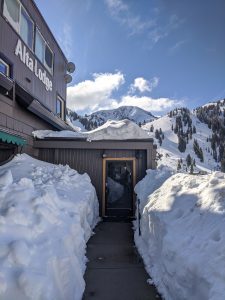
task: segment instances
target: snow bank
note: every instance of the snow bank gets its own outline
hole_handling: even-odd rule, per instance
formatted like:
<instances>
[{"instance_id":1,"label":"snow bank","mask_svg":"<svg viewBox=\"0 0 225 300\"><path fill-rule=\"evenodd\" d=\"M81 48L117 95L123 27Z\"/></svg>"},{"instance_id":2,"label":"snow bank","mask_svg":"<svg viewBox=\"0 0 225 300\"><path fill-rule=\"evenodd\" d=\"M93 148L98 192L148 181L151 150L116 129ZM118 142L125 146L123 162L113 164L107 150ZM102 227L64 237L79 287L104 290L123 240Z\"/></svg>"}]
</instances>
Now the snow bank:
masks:
<instances>
[{"instance_id":1,"label":"snow bank","mask_svg":"<svg viewBox=\"0 0 225 300\"><path fill-rule=\"evenodd\" d=\"M149 139L149 136L146 131L141 128L133 122L126 119L121 121L117 121L109 120L103 125L94 130L88 132L84 132L62 131L38 130L33 132L33 136L42 139L50 137L73 138L81 138L85 139L89 141L102 140L118 140L141 139Z\"/></svg>"},{"instance_id":2,"label":"snow bank","mask_svg":"<svg viewBox=\"0 0 225 300\"><path fill-rule=\"evenodd\" d=\"M98 202L95 191L87 174L81 175L67 166L58 166L36 160L24 154L15 158L9 163L0 168L0 300L7 300L15 299L20 300L32 299L39 300L71 300L81 299L85 285L83 277L86 263L85 251L87 242L98 219Z\"/></svg>"},{"instance_id":3,"label":"snow bank","mask_svg":"<svg viewBox=\"0 0 225 300\"><path fill-rule=\"evenodd\" d=\"M147 203L148 199L148 196L151 194L163 184L169 177L173 175L175 171L171 168L167 166L163 165L161 165L156 169L154 170L150 169L146 171L146 175L142 180L138 182L134 189L136 194L137 194L140 201L140 211L143 211L144 208Z\"/></svg>"},{"instance_id":4,"label":"snow bank","mask_svg":"<svg viewBox=\"0 0 225 300\"><path fill-rule=\"evenodd\" d=\"M161 293L166 300L182 300L186 299L199 300L224 300L225 282L225 232L224 228L225 220L225 174L216 172L206 176L196 176L184 174L177 174L172 176L157 190L149 196L141 218L141 236L138 235L138 229L135 233L135 241L138 248L144 259L147 270ZM146 192L139 187L149 180L149 184L151 184L152 177L150 172L136 189L138 193L139 198L146 197Z\"/></svg>"}]
</instances>

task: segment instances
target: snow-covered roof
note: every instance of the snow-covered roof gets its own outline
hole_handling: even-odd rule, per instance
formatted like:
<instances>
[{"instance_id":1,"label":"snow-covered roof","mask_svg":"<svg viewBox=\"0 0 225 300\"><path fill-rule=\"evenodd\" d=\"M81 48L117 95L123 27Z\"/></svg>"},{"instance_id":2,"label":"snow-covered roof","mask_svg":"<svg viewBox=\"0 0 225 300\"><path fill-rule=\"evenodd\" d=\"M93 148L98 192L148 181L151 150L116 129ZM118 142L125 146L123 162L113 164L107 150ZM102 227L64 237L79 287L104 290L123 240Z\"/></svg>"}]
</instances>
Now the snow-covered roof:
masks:
<instances>
[{"instance_id":1,"label":"snow-covered roof","mask_svg":"<svg viewBox=\"0 0 225 300\"><path fill-rule=\"evenodd\" d=\"M119 121L108 120L105 124L101 126L96 129L86 133L88 136L88 140L119 140L140 139L148 139L150 138L146 131L145 131L141 128L135 123L127 119Z\"/></svg>"},{"instance_id":2,"label":"snow-covered roof","mask_svg":"<svg viewBox=\"0 0 225 300\"><path fill-rule=\"evenodd\" d=\"M39 139L50 138L66 138L83 139L88 141L111 140L118 140L151 139L151 138L147 132L141 128L135 123L127 119L119 121L109 120L103 125L94 130L88 132L62 131L40 130L33 132L33 136Z\"/></svg>"},{"instance_id":3,"label":"snow-covered roof","mask_svg":"<svg viewBox=\"0 0 225 300\"><path fill-rule=\"evenodd\" d=\"M52 138L75 138L73 139L81 138L85 139L84 135L80 132L73 131L67 130L58 131L48 130L37 130L32 132L33 136L39 139Z\"/></svg>"}]
</instances>

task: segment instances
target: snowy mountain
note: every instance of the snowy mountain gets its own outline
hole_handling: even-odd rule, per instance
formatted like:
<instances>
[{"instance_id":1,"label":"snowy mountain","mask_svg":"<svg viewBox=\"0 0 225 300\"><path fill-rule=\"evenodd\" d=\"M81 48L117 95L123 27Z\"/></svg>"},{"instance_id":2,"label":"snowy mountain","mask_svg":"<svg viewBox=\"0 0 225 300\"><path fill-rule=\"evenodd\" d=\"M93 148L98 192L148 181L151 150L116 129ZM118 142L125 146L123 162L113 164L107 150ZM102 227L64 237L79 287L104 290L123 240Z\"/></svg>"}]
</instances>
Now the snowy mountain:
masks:
<instances>
[{"instance_id":1,"label":"snowy mountain","mask_svg":"<svg viewBox=\"0 0 225 300\"><path fill-rule=\"evenodd\" d=\"M111 110L104 110L96 112L84 117L80 116L76 112L69 111L68 117L74 126L81 128L81 131L92 130L104 124L109 120L119 120L128 119L139 125L142 124L142 128L147 131L149 135L155 139L158 146L159 159L159 164L172 165L174 169L178 169L182 171L194 172L200 170L220 170L225 171L225 100L221 100L216 102L211 102L195 109L191 112L186 108L175 109L165 116L158 118L154 117L151 113L137 107L126 106Z\"/></svg>"},{"instance_id":2,"label":"snowy mountain","mask_svg":"<svg viewBox=\"0 0 225 300\"><path fill-rule=\"evenodd\" d=\"M212 128L209 128L208 124L203 123L199 118L199 114L200 108L192 112L185 108L176 109L167 115L142 126L144 130L148 131L149 135L154 138L158 146L158 163L159 165L163 164L185 172L195 172L199 170L209 171L216 170L220 170L223 153L219 149L219 144L218 142L214 148L214 136L215 134ZM220 140L222 146L224 143L224 138ZM215 155L215 153L222 153L219 155Z\"/></svg>"},{"instance_id":3,"label":"snowy mountain","mask_svg":"<svg viewBox=\"0 0 225 300\"><path fill-rule=\"evenodd\" d=\"M74 125L80 127L83 132L84 129L89 130L91 130L96 128L102 125L108 121L109 120L122 120L127 119L134 122L139 125L141 125L152 121L156 119L156 117L154 116L149 112L142 109L138 107L128 106L122 106L118 108L110 110L101 110L85 116L79 116L77 113L70 111L68 113L70 120Z\"/></svg>"}]
</instances>

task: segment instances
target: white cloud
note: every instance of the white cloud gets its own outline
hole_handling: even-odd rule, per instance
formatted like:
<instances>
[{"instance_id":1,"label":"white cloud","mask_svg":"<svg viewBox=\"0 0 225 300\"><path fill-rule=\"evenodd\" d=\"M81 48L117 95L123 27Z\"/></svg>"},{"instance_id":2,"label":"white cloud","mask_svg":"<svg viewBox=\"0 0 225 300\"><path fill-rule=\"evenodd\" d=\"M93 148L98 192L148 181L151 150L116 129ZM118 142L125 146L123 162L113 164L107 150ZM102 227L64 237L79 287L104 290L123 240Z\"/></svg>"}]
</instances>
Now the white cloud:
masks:
<instances>
[{"instance_id":1,"label":"white cloud","mask_svg":"<svg viewBox=\"0 0 225 300\"><path fill-rule=\"evenodd\" d=\"M124 1L118 0L105 0L105 1L108 6L108 7L113 15L117 15L121 12L127 11L129 10L127 5L122 2Z\"/></svg>"},{"instance_id":2,"label":"white cloud","mask_svg":"<svg viewBox=\"0 0 225 300\"><path fill-rule=\"evenodd\" d=\"M146 34L146 41L151 44L147 46L150 49L161 40L165 38L173 31L178 28L184 23L184 19L181 19L175 14L168 15L167 17L161 14L160 8L153 7L149 11L149 18L144 20L141 16L133 12L130 6L128 5L129 1L117 0L104 0L113 19L117 21L117 22L125 27L129 30L129 35L142 34Z\"/></svg>"},{"instance_id":3,"label":"white cloud","mask_svg":"<svg viewBox=\"0 0 225 300\"><path fill-rule=\"evenodd\" d=\"M117 90L118 90L121 85L125 82L123 73L118 72L113 74L111 73L97 74L93 74L93 80L86 80L75 85L67 88L67 106L71 109L75 111L85 111L83 110L93 111L98 109L102 106L106 105L111 102L111 105L115 105L115 100L111 99L112 93Z\"/></svg>"},{"instance_id":4,"label":"white cloud","mask_svg":"<svg viewBox=\"0 0 225 300\"><path fill-rule=\"evenodd\" d=\"M157 87L159 82L159 78L158 77L154 77L149 81L143 78L143 77L139 77L135 79L133 84L130 87L130 93L133 93L138 90L138 91L142 93L145 92L150 92L154 89L153 88Z\"/></svg>"},{"instance_id":5,"label":"white cloud","mask_svg":"<svg viewBox=\"0 0 225 300\"><path fill-rule=\"evenodd\" d=\"M126 95L122 97L122 101L119 104L119 106L137 106L148 111L155 112L166 112L171 109L177 106L181 106L185 103L181 100L172 99L168 98L154 98L145 96L139 97L135 95Z\"/></svg>"},{"instance_id":6,"label":"white cloud","mask_svg":"<svg viewBox=\"0 0 225 300\"><path fill-rule=\"evenodd\" d=\"M160 40L164 39L169 36L169 34L181 26L185 21L184 19L181 19L176 16L178 15L172 14L174 15L170 15L169 19L165 21L164 25L159 24L159 21L156 25L148 34L148 37L151 41L153 46L159 42Z\"/></svg>"},{"instance_id":7,"label":"white cloud","mask_svg":"<svg viewBox=\"0 0 225 300\"><path fill-rule=\"evenodd\" d=\"M155 25L155 21L153 20L149 20L143 21L139 15L135 15L131 12L130 7L121 0L105 0L105 2L108 8L111 15L115 20L129 29L130 35L139 34L150 28Z\"/></svg>"},{"instance_id":8,"label":"white cloud","mask_svg":"<svg viewBox=\"0 0 225 300\"><path fill-rule=\"evenodd\" d=\"M171 55L178 51L178 49L180 49L183 45L187 43L189 41L186 39L184 40L178 41L178 42L173 45L173 46L169 48L169 54L171 54Z\"/></svg>"},{"instance_id":9,"label":"white cloud","mask_svg":"<svg viewBox=\"0 0 225 300\"><path fill-rule=\"evenodd\" d=\"M90 113L98 110L109 109L114 109L123 106L137 106L148 111L160 113L162 114L175 107L184 105L184 101L165 97L163 98L154 98L146 96L139 96L135 94L128 94L130 93L123 94L117 100L113 96L113 92L118 91L125 81L124 76L120 71L115 73L109 73L93 74L93 79L84 81L67 88L67 107L81 114ZM158 85L159 79L155 76L150 82L141 77L138 77L144 80L136 80L139 78L134 79L134 84L139 91L149 91Z\"/></svg>"}]
</instances>

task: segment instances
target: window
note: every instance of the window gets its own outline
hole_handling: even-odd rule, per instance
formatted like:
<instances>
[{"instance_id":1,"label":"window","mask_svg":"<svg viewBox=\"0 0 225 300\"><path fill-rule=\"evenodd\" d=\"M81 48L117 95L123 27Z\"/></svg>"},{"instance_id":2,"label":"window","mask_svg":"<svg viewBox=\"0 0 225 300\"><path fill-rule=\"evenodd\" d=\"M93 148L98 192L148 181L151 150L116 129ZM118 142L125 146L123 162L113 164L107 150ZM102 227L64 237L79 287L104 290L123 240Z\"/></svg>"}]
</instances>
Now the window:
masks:
<instances>
[{"instance_id":1,"label":"window","mask_svg":"<svg viewBox=\"0 0 225 300\"><path fill-rule=\"evenodd\" d=\"M5 76L9 77L10 73L10 69L9 64L8 64L0 58L0 72L4 74Z\"/></svg>"},{"instance_id":2,"label":"window","mask_svg":"<svg viewBox=\"0 0 225 300\"><path fill-rule=\"evenodd\" d=\"M33 22L24 8L18 0L5 0L4 3L3 10L3 14L7 19L12 26L20 35L23 40L32 51L33 49L33 40L34 24Z\"/></svg>"},{"instance_id":3,"label":"window","mask_svg":"<svg viewBox=\"0 0 225 300\"><path fill-rule=\"evenodd\" d=\"M35 47L35 53L41 62L44 63L44 52L45 44L43 39L38 30L36 30L36 34Z\"/></svg>"},{"instance_id":4,"label":"window","mask_svg":"<svg viewBox=\"0 0 225 300\"><path fill-rule=\"evenodd\" d=\"M63 120L65 119L64 116L64 101L59 97L57 97L56 104L56 112L57 116Z\"/></svg>"},{"instance_id":5,"label":"window","mask_svg":"<svg viewBox=\"0 0 225 300\"><path fill-rule=\"evenodd\" d=\"M19 0L4 0L3 14L12 26L18 33L21 37L25 44L33 51L34 47L34 24L32 20L23 6ZM42 36L40 32L36 28L35 51L36 55L50 73L53 74L53 53L52 51Z\"/></svg>"},{"instance_id":6,"label":"window","mask_svg":"<svg viewBox=\"0 0 225 300\"><path fill-rule=\"evenodd\" d=\"M33 37L34 25L27 13L23 7L21 7L21 13L20 30L20 34L25 43L29 46L30 49L33 49Z\"/></svg>"},{"instance_id":7,"label":"window","mask_svg":"<svg viewBox=\"0 0 225 300\"><path fill-rule=\"evenodd\" d=\"M0 94L2 94L12 100L13 100L13 84L11 80L7 81L7 85L5 81L5 84L1 82L0 85ZM7 62L3 58L0 58L0 75L3 74L8 78L10 78L12 74L12 66Z\"/></svg>"},{"instance_id":8,"label":"window","mask_svg":"<svg viewBox=\"0 0 225 300\"><path fill-rule=\"evenodd\" d=\"M53 53L42 36L38 30L36 30L36 38L35 49L35 53L39 59L44 65L51 74L53 74Z\"/></svg>"},{"instance_id":9,"label":"window","mask_svg":"<svg viewBox=\"0 0 225 300\"><path fill-rule=\"evenodd\" d=\"M17 0L5 0L4 3L3 11L3 15L6 17L9 22L17 32L19 32L19 28L20 10L20 2Z\"/></svg>"}]
</instances>

